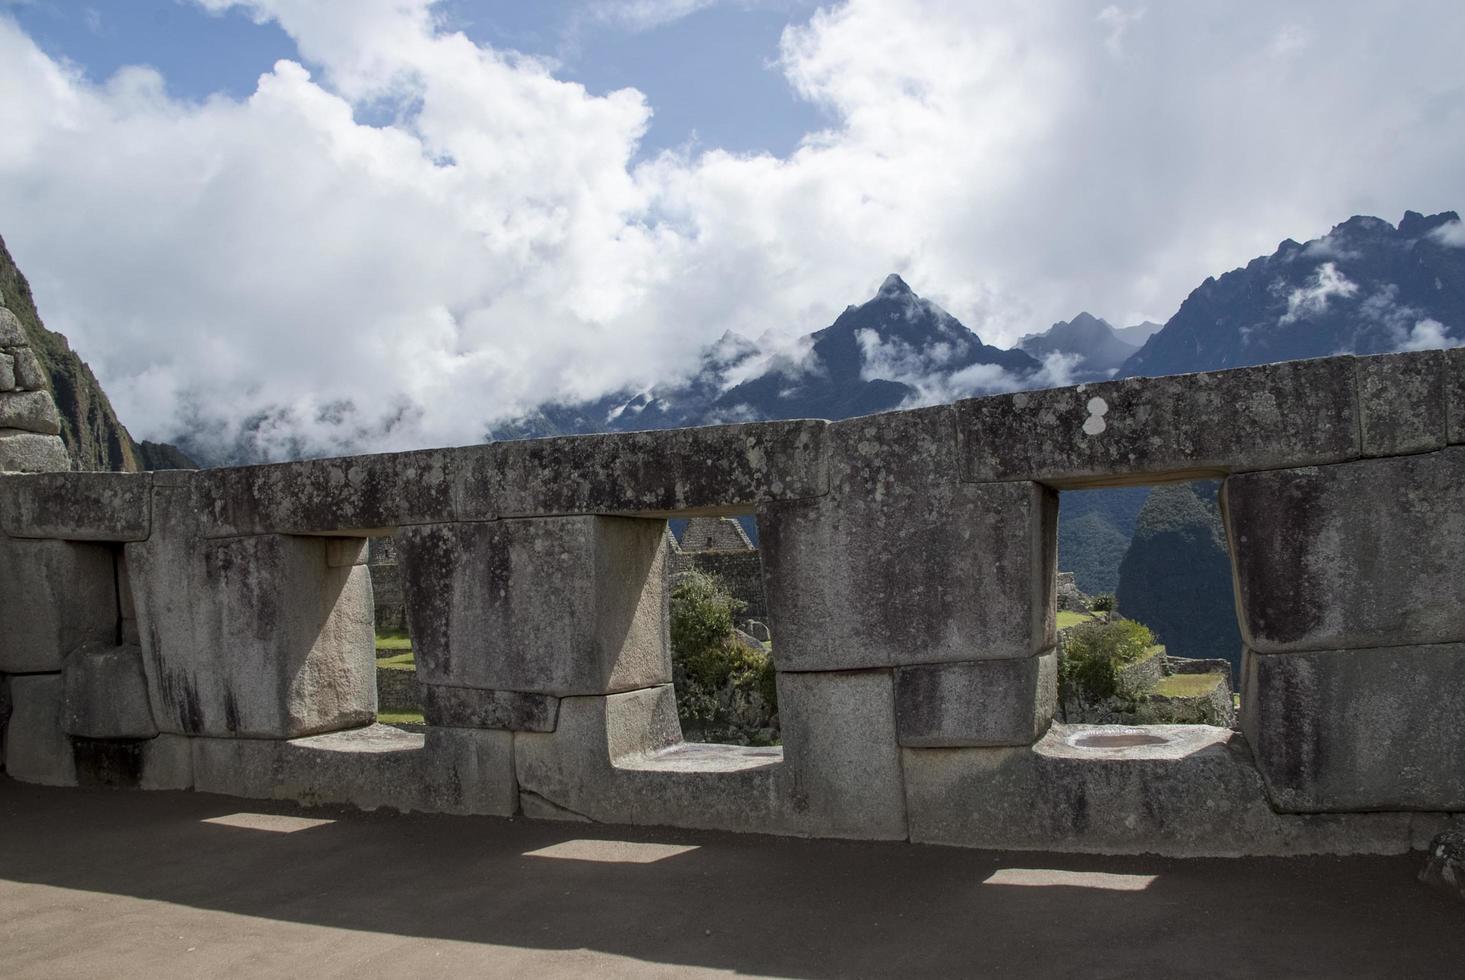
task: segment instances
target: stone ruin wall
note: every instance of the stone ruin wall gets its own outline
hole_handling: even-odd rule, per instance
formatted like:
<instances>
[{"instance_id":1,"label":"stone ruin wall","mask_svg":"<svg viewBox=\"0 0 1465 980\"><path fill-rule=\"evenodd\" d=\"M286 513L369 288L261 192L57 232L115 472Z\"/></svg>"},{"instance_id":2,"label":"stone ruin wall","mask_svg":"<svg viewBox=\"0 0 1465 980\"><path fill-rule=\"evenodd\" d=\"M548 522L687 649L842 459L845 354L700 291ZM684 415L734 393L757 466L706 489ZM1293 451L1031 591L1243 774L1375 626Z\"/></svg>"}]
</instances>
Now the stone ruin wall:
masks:
<instances>
[{"instance_id":1,"label":"stone ruin wall","mask_svg":"<svg viewBox=\"0 0 1465 980\"><path fill-rule=\"evenodd\" d=\"M61 437L61 419L47 384L45 372L30 346L21 322L5 305L0 295L0 472L40 472L70 469L70 459Z\"/></svg>"},{"instance_id":2,"label":"stone ruin wall","mask_svg":"<svg viewBox=\"0 0 1465 980\"><path fill-rule=\"evenodd\" d=\"M0 693L6 770L15 779L64 785L102 783L429 810L1009 848L1183 854L1392 852L1422 845L1465 801L1465 498L1465 350L1344 358L1004 395L838 422L794 421L566 438L197 472L32 474L0 477ZM1191 725L1152 728L1139 746L1108 728L1055 724L1055 522L1062 489L1220 477L1244 651L1242 732ZM771 749L682 743L667 648L666 517L757 514L785 745ZM374 614L365 540L393 532L429 726L421 735L375 725Z\"/></svg>"},{"instance_id":3,"label":"stone ruin wall","mask_svg":"<svg viewBox=\"0 0 1465 980\"><path fill-rule=\"evenodd\" d=\"M767 624L768 606L765 598L761 556L739 524L733 518L694 518L685 529L680 541L668 534L670 584L674 586L680 576L693 569L716 576L733 597L743 603L744 607L735 618L739 624L751 620Z\"/></svg>"}]
</instances>

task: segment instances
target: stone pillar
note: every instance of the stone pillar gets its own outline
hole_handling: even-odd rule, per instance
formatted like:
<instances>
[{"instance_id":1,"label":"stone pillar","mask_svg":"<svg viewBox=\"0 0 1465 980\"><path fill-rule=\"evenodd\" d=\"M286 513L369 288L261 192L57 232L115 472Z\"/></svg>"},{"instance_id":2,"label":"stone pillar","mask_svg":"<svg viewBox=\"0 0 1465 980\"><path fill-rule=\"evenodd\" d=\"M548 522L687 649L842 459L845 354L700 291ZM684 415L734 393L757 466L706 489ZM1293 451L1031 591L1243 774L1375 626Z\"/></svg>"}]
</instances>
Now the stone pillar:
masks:
<instances>
[{"instance_id":1,"label":"stone pillar","mask_svg":"<svg viewBox=\"0 0 1465 980\"><path fill-rule=\"evenodd\" d=\"M61 421L47 384L45 374L16 315L4 306L0 296L0 471L17 472L38 472L70 469L70 457L60 437Z\"/></svg>"},{"instance_id":2,"label":"stone pillar","mask_svg":"<svg viewBox=\"0 0 1465 980\"><path fill-rule=\"evenodd\" d=\"M1465 492L1465 447L1418 454L1231 476L1224 485L1223 506L1233 556L1239 616L1246 649L1242 690L1242 723L1275 806L1286 811L1465 810L1465 603ZM1409 428L1379 426L1373 427L1382 447L1421 443ZM1442 414L1395 413L1402 424L1432 418L1443 442Z\"/></svg>"},{"instance_id":3,"label":"stone pillar","mask_svg":"<svg viewBox=\"0 0 1465 980\"><path fill-rule=\"evenodd\" d=\"M149 694L158 729L166 733L220 737L291 738L368 724L375 718L376 702L373 617L370 580L362 540L270 534L207 538L202 517L211 507L201 494L202 481L189 472L154 474L152 534L147 540L128 544L126 550Z\"/></svg>"},{"instance_id":4,"label":"stone pillar","mask_svg":"<svg viewBox=\"0 0 1465 980\"><path fill-rule=\"evenodd\" d=\"M398 532L397 546L425 716L434 725L553 732L560 697L602 696L671 682L663 520L582 516L412 526Z\"/></svg>"}]
</instances>

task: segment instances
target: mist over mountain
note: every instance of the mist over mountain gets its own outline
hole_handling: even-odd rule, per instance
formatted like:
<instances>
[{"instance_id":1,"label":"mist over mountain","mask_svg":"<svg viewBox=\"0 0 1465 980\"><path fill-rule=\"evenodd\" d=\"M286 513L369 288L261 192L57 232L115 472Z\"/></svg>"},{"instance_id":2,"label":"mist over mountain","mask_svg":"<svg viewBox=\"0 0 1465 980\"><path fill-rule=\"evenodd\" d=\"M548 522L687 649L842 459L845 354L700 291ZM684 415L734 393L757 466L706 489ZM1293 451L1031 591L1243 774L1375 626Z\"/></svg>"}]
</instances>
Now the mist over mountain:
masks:
<instances>
[{"instance_id":1,"label":"mist over mountain","mask_svg":"<svg viewBox=\"0 0 1465 980\"><path fill-rule=\"evenodd\" d=\"M1028 335L1018 342L1018 348L1039 359L1055 355L1069 355L1075 359L1069 373L1074 381L1102 380L1112 376L1139 348L1138 344L1125 341L1107 321L1082 311L1071 320L1057 322L1042 334Z\"/></svg>"}]
</instances>

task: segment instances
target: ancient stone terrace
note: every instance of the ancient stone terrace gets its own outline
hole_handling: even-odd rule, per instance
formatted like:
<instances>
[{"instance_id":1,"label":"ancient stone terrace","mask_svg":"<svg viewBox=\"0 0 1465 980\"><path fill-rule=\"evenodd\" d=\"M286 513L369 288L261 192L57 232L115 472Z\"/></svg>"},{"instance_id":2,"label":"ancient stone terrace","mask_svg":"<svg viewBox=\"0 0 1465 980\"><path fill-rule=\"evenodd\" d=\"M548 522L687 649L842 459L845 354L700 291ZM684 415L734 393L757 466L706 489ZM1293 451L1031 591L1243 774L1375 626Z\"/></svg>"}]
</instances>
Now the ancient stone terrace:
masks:
<instances>
[{"instance_id":1,"label":"ancient stone terrace","mask_svg":"<svg viewBox=\"0 0 1465 980\"><path fill-rule=\"evenodd\" d=\"M839 422L794 421L519 442L197 472L35 474L0 477L0 671L7 675L6 770L16 779L53 784L119 784L423 810L1048 850L1221 854L1399 851L1422 845L1465 800L1465 350L1343 358L1011 394ZM1060 489L1221 476L1245 654L1242 733L1200 726L1123 730L1055 725L1054 529ZM667 636L665 518L756 513L777 670L784 747L759 749L684 743L677 723ZM422 736L374 724L373 617L365 539L395 533L429 728Z\"/></svg>"}]
</instances>

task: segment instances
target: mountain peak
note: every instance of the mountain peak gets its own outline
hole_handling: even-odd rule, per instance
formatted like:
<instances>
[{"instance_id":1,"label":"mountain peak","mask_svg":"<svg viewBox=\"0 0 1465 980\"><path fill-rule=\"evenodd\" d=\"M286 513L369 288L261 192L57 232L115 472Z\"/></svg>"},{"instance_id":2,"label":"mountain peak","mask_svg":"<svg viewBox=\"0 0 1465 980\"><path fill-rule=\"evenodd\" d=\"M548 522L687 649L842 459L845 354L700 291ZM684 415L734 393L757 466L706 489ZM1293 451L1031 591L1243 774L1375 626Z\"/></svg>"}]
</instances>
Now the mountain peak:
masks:
<instances>
[{"instance_id":1,"label":"mountain peak","mask_svg":"<svg viewBox=\"0 0 1465 980\"><path fill-rule=\"evenodd\" d=\"M913 291L903 279L897 273L890 273L882 283L878 292L879 296L913 295Z\"/></svg>"}]
</instances>

